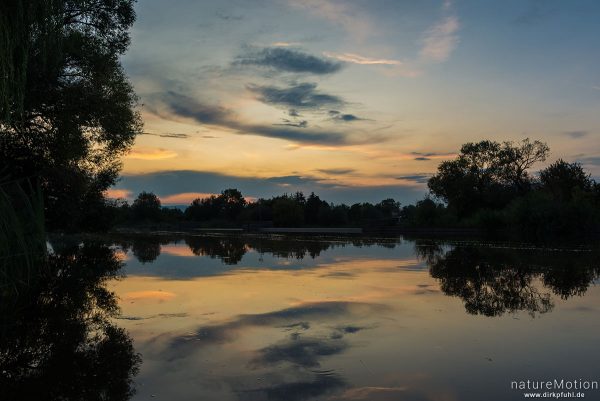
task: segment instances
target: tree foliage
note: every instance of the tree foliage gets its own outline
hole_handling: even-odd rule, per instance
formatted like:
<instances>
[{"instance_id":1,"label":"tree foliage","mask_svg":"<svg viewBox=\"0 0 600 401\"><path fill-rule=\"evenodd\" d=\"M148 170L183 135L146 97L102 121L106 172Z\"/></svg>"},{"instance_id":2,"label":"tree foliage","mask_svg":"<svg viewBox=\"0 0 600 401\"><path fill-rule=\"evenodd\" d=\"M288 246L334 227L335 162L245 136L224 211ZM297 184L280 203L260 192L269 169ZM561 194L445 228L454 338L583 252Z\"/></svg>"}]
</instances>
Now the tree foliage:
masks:
<instances>
[{"instance_id":1,"label":"tree foliage","mask_svg":"<svg viewBox=\"0 0 600 401\"><path fill-rule=\"evenodd\" d=\"M507 142L500 143L493 141L486 140L476 143L468 143L462 146L460 153L456 159L442 162L438 168L438 172L428 181L428 186L432 194L447 203L449 207L455 210L459 216L463 217L480 208L487 208L496 209L504 207L515 197L527 191L531 184L531 178L527 170L537 162L545 160L549 152L548 146L542 142L526 139L519 143Z\"/></svg>"},{"instance_id":2,"label":"tree foliage","mask_svg":"<svg viewBox=\"0 0 600 401\"><path fill-rule=\"evenodd\" d=\"M84 220L90 203L102 201L102 193L115 182L120 168L120 157L129 149L141 127L140 119L134 109L137 100L118 59L129 46L129 29L135 19L132 0L59 0L23 2L9 0L2 3L1 36L2 59L0 67L6 76L19 78L9 82L4 80L0 90L2 109L0 124L0 167L13 178L38 176L45 195L46 218L52 228L74 228Z\"/></svg>"}]
</instances>

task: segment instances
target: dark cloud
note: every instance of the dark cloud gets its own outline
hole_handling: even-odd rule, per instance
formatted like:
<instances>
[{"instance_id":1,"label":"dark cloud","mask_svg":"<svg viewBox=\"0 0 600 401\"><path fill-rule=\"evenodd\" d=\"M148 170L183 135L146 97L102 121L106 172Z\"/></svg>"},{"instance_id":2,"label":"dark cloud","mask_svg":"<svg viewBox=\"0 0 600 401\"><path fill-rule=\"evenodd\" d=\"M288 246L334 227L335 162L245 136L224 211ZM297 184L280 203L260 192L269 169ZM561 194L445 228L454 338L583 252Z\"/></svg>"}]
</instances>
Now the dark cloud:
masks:
<instances>
[{"instance_id":1,"label":"dark cloud","mask_svg":"<svg viewBox=\"0 0 600 401\"><path fill-rule=\"evenodd\" d=\"M282 119L283 122L275 125L286 126L288 126L300 128L305 128L308 126L308 122L309 121L305 120L294 121L286 119Z\"/></svg>"},{"instance_id":2,"label":"dark cloud","mask_svg":"<svg viewBox=\"0 0 600 401\"><path fill-rule=\"evenodd\" d=\"M407 175L397 176L396 179L401 180L406 180L411 181L422 184L427 182L431 176L431 174L422 173L424 174L419 174Z\"/></svg>"},{"instance_id":3,"label":"dark cloud","mask_svg":"<svg viewBox=\"0 0 600 401\"><path fill-rule=\"evenodd\" d=\"M192 98L173 91L167 91L162 97L162 101L168 106L173 113L179 116L193 119L200 123L206 124L223 125L233 120L233 112L223 107L204 104Z\"/></svg>"},{"instance_id":4,"label":"dark cloud","mask_svg":"<svg viewBox=\"0 0 600 401\"><path fill-rule=\"evenodd\" d=\"M446 153L428 152L411 152L412 155L423 157L442 156L448 156L451 155Z\"/></svg>"},{"instance_id":5,"label":"dark cloud","mask_svg":"<svg viewBox=\"0 0 600 401\"><path fill-rule=\"evenodd\" d=\"M327 106L343 105L344 101L340 97L320 92L316 90L318 84L312 83L299 83L301 84L292 85L286 88L282 88L273 86L248 85L247 89L256 94L258 100L264 103L272 105L305 109L318 109Z\"/></svg>"},{"instance_id":6,"label":"dark cloud","mask_svg":"<svg viewBox=\"0 0 600 401\"><path fill-rule=\"evenodd\" d=\"M421 157L415 157L414 160L419 161L427 161L432 159L428 157L419 156Z\"/></svg>"},{"instance_id":7,"label":"dark cloud","mask_svg":"<svg viewBox=\"0 0 600 401\"><path fill-rule=\"evenodd\" d=\"M130 190L134 195L143 191L151 191L162 197L187 192L218 193L226 188L238 188L245 195L266 198L277 195L285 191L290 193L298 191L309 193L313 191L326 201L338 203L369 202L376 202L391 197L399 200L403 203L410 203L422 198L425 190L403 186L371 186L361 187L339 186L334 183L311 177L295 175L264 178L248 177L242 177L210 172L179 170L139 174L123 174L117 188Z\"/></svg>"},{"instance_id":8,"label":"dark cloud","mask_svg":"<svg viewBox=\"0 0 600 401\"><path fill-rule=\"evenodd\" d=\"M331 116L331 119L337 122L351 122L365 120L365 119L352 114L346 114L339 112L341 111L334 110L330 110L328 114Z\"/></svg>"},{"instance_id":9,"label":"dark cloud","mask_svg":"<svg viewBox=\"0 0 600 401\"><path fill-rule=\"evenodd\" d=\"M567 136L573 139L577 139L582 138L588 135L590 133L587 131L577 130L575 131L571 131L563 132L563 135Z\"/></svg>"},{"instance_id":10,"label":"dark cloud","mask_svg":"<svg viewBox=\"0 0 600 401\"><path fill-rule=\"evenodd\" d=\"M356 171L356 170L349 168L333 168L329 169L318 169L317 171L322 173L334 175L343 175L352 173Z\"/></svg>"},{"instance_id":11,"label":"dark cloud","mask_svg":"<svg viewBox=\"0 0 600 401\"><path fill-rule=\"evenodd\" d=\"M290 109L288 112L289 116L294 117L299 117L301 116L297 110L295 109Z\"/></svg>"},{"instance_id":12,"label":"dark cloud","mask_svg":"<svg viewBox=\"0 0 600 401\"><path fill-rule=\"evenodd\" d=\"M245 54L238 57L234 64L248 66L248 65L268 68L276 71L298 73L309 73L319 75L329 74L337 72L342 68L343 64L326 58L319 57L293 49L278 47L250 50Z\"/></svg>"},{"instance_id":13,"label":"dark cloud","mask_svg":"<svg viewBox=\"0 0 600 401\"><path fill-rule=\"evenodd\" d=\"M289 128L280 126L254 124L250 124L239 121L233 111L220 106L208 105L200 102L190 97L172 91L168 91L161 97L159 101L166 105L171 112L178 116L193 119L199 123L218 126L232 130L239 134L248 134L288 140L300 143L318 144L339 145L346 144L351 142L345 134L339 132L322 130L307 130L305 129L297 130L297 125ZM326 95L316 95L315 102L319 102L319 96L328 96Z\"/></svg>"},{"instance_id":14,"label":"dark cloud","mask_svg":"<svg viewBox=\"0 0 600 401\"><path fill-rule=\"evenodd\" d=\"M167 138L181 139L185 139L189 137L190 136L186 134L176 133L164 133L160 134L147 132L145 132L141 135L146 135L162 137Z\"/></svg>"}]
</instances>

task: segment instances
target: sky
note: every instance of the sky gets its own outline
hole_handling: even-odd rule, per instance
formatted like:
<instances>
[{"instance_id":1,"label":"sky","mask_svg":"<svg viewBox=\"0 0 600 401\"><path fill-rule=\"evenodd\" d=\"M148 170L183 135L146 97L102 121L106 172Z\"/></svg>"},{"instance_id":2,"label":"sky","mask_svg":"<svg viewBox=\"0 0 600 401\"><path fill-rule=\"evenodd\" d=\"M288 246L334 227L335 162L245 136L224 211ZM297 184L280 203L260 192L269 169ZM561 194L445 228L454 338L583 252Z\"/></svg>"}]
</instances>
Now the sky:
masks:
<instances>
[{"instance_id":1,"label":"sky","mask_svg":"<svg viewBox=\"0 0 600 401\"><path fill-rule=\"evenodd\" d=\"M455 0L217 0L138 0L130 48L121 61L139 97L144 130L123 162L122 178L108 194L132 199L143 190L156 192L164 204L189 204L193 199L234 187L251 199L301 191L320 195L322 199L337 203L375 202L392 197L407 205L427 194L426 182L441 161L455 157L463 143L482 140L519 141L528 137L546 142L552 151L547 163L560 158L581 163L595 178L600 175L600 2L594 0L467 1Z\"/></svg>"}]
</instances>

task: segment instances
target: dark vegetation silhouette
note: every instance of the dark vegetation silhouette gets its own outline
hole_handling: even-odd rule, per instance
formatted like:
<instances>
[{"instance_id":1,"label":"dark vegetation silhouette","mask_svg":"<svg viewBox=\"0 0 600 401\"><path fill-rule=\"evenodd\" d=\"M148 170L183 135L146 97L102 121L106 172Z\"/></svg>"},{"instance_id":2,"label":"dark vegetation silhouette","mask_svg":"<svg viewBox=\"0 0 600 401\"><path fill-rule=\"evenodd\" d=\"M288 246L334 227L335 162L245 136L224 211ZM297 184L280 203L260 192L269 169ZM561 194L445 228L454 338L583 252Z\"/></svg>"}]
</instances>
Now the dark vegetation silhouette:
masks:
<instances>
[{"instance_id":1,"label":"dark vegetation silhouette","mask_svg":"<svg viewBox=\"0 0 600 401\"><path fill-rule=\"evenodd\" d=\"M552 251L541 249L525 249L483 246L476 247L462 246L453 246L449 249L444 249L443 243L429 241L417 240L414 246L418 257L426 262L431 276L438 280L442 291L447 295L461 298L468 313L476 315L495 316L524 311L533 316L551 311L554 306L553 295L565 300L575 296L583 296L591 285L600 278L600 266L597 252L568 252L556 250Z\"/></svg>"},{"instance_id":2,"label":"dark vegetation silhouette","mask_svg":"<svg viewBox=\"0 0 600 401\"><path fill-rule=\"evenodd\" d=\"M0 383L3 399L18 401L39 399L50 400L128 400L133 394L132 380L138 369L141 359L134 351L132 340L126 332L114 324L113 319L119 314L115 294L106 289L106 282L117 277L122 264L109 247L93 244L81 245L77 241L72 244L52 243L54 252L37 255L37 261L27 281L13 279L10 286L3 286L0 295Z\"/></svg>"},{"instance_id":3,"label":"dark vegetation silhouette","mask_svg":"<svg viewBox=\"0 0 600 401\"><path fill-rule=\"evenodd\" d=\"M542 142L526 139L518 143L486 141L465 144L456 159L442 162L437 171L428 181L429 193L423 200L403 207L393 199L386 199L376 204L358 203L351 205L328 203L313 193L307 197L301 192L248 202L238 189L228 189L217 195L195 200L183 211L173 208L161 208L157 195L142 192L130 207L124 200L114 206L113 213L115 224L125 226L144 224L178 224L189 227L239 227L254 228L267 226L284 227L340 227L355 226L376 229L474 229L540 239L589 236L600 233L600 184L595 182L579 163L570 163L560 159L534 174L530 172L535 163L546 160L549 152L548 146Z\"/></svg>"},{"instance_id":4,"label":"dark vegetation silhouette","mask_svg":"<svg viewBox=\"0 0 600 401\"><path fill-rule=\"evenodd\" d=\"M115 202L107 216L116 226L164 226L168 228L169 224L181 227L262 227L266 226L285 227L336 227L373 225L388 226L396 225L400 212L400 203L392 199L386 199L376 204L366 203L356 203L351 206L328 203L312 192L307 198L302 192L298 192L250 202L245 199L238 189L226 189L220 194L194 200L184 211L171 207L161 207L160 200L154 193L141 192L130 206L124 199Z\"/></svg>"},{"instance_id":5,"label":"dark vegetation silhouette","mask_svg":"<svg viewBox=\"0 0 600 401\"><path fill-rule=\"evenodd\" d=\"M76 230L90 230L107 228L105 190L115 183L120 169L120 158L132 145L135 137L141 130L141 122L134 108L137 100L120 64L120 57L129 45L129 30L135 19L133 0L3 0L0 4L0 175L8 180L30 179L40 184L43 195L47 227L51 229Z\"/></svg>"},{"instance_id":6,"label":"dark vegetation silhouette","mask_svg":"<svg viewBox=\"0 0 600 401\"><path fill-rule=\"evenodd\" d=\"M527 237L542 238L581 236L596 234L600 231L600 186L583 169L579 163L569 163L560 159L533 175L528 172L536 162L545 161L550 149L543 143L526 139L519 143L486 141L465 144L456 159L441 163L436 174L427 182L431 196L415 204L403 208L401 214L402 225L406 227L447 227L476 228L492 231L502 231Z\"/></svg>"}]
</instances>

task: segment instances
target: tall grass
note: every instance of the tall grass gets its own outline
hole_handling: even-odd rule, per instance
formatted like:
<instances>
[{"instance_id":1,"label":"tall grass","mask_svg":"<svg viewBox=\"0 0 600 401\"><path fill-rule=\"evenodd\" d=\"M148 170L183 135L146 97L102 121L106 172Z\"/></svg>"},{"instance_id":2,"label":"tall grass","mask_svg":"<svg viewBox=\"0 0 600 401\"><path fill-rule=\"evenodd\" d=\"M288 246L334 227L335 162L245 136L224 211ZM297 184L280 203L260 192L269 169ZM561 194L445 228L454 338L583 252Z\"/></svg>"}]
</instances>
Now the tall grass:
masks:
<instances>
[{"instance_id":1,"label":"tall grass","mask_svg":"<svg viewBox=\"0 0 600 401\"><path fill-rule=\"evenodd\" d=\"M43 200L40 186L31 180L23 180L19 181L0 181L0 296L5 300L11 297L17 298L20 294L28 289L40 275L40 270L44 264L46 256L46 242L44 224L44 215Z\"/></svg>"}]
</instances>

